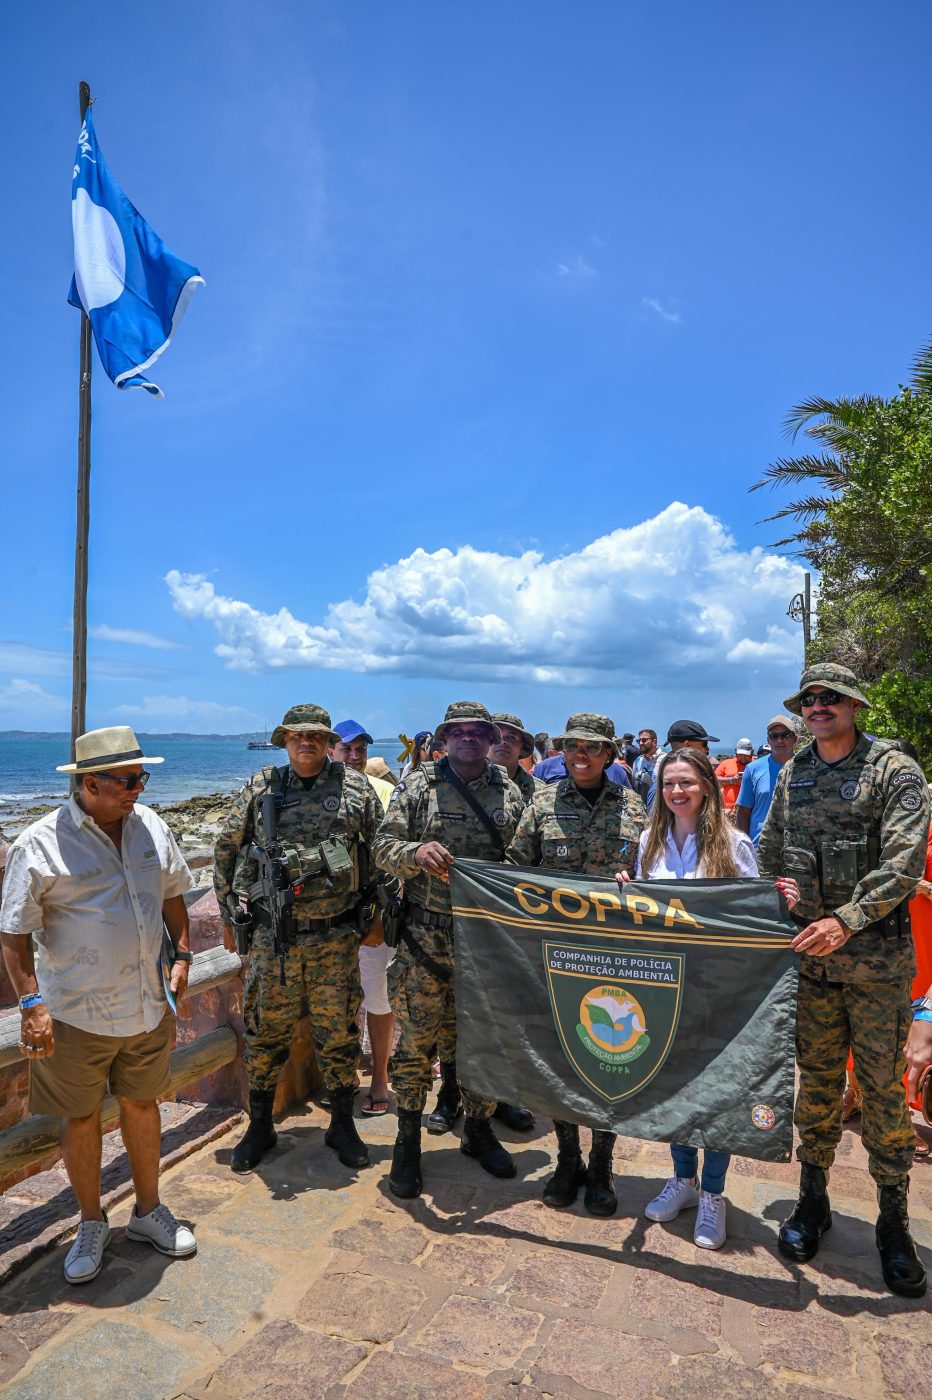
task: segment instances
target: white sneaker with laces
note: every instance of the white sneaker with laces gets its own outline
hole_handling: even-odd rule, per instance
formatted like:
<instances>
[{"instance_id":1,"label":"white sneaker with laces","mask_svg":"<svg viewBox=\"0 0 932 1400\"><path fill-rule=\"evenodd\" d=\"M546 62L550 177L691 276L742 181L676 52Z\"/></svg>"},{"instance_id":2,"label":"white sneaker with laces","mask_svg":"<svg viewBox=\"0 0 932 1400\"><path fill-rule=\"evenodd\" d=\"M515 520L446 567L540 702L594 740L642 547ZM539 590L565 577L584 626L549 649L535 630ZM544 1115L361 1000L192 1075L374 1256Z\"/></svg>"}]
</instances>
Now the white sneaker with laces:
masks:
<instances>
[{"instance_id":1,"label":"white sneaker with laces","mask_svg":"<svg viewBox=\"0 0 932 1400\"><path fill-rule=\"evenodd\" d=\"M110 1228L105 1214L103 1220L82 1220L79 1226L77 1235L65 1259L64 1266L64 1276L70 1284L80 1284L89 1282L98 1276L102 1267L104 1251L110 1240Z\"/></svg>"},{"instance_id":2,"label":"white sneaker with laces","mask_svg":"<svg viewBox=\"0 0 932 1400\"><path fill-rule=\"evenodd\" d=\"M699 1247L715 1250L721 1248L726 1238L726 1216L727 1212L726 1201L722 1194L700 1191L698 1211L694 1232L694 1242Z\"/></svg>"},{"instance_id":3,"label":"white sneaker with laces","mask_svg":"<svg viewBox=\"0 0 932 1400\"><path fill-rule=\"evenodd\" d=\"M675 1176L668 1180L659 1194L646 1205L645 1210L646 1217L657 1222L669 1222L676 1218L683 1209L691 1208L699 1204L698 1178L683 1179Z\"/></svg>"},{"instance_id":4,"label":"white sneaker with laces","mask_svg":"<svg viewBox=\"0 0 932 1400\"><path fill-rule=\"evenodd\" d=\"M166 1205L160 1204L147 1214L141 1216L134 1210L127 1227L127 1238L151 1244L162 1253L171 1257L185 1257L194 1253L197 1247L195 1236L189 1228L178 1223Z\"/></svg>"}]
</instances>

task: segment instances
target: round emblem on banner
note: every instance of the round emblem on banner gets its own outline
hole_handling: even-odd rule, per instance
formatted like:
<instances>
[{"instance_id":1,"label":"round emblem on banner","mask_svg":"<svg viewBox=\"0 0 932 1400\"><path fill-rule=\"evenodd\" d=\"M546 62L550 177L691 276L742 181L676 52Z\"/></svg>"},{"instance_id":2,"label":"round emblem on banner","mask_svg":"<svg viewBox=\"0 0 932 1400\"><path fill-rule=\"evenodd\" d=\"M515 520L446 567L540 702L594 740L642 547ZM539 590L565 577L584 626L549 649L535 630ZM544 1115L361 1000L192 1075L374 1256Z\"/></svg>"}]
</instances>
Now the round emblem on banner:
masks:
<instances>
[{"instance_id":1,"label":"round emblem on banner","mask_svg":"<svg viewBox=\"0 0 932 1400\"><path fill-rule=\"evenodd\" d=\"M899 795L899 804L905 811L914 812L919 810L922 804L922 800L919 791L911 787L902 791Z\"/></svg>"},{"instance_id":2,"label":"round emblem on banner","mask_svg":"<svg viewBox=\"0 0 932 1400\"><path fill-rule=\"evenodd\" d=\"M567 853L567 846L561 844L556 847L555 854L559 857L566 857Z\"/></svg>"},{"instance_id":3,"label":"round emblem on banner","mask_svg":"<svg viewBox=\"0 0 932 1400\"><path fill-rule=\"evenodd\" d=\"M756 1104L751 1111L751 1119L754 1126L759 1129L765 1131L773 1128L776 1121L776 1116L773 1110L767 1104Z\"/></svg>"},{"instance_id":4,"label":"round emblem on banner","mask_svg":"<svg viewBox=\"0 0 932 1400\"><path fill-rule=\"evenodd\" d=\"M340 798L335 794L331 794L324 798L321 805L324 810L330 812L335 812L339 810L340 802Z\"/></svg>"},{"instance_id":5,"label":"round emblem on banner","mask_svg":"<svg viewBox=\"0 0 932 1400\"><path fill-rule=\"evenodd\" d=\"M505 810L500 808L492 812L492 819L495 825L499 827L505 827L507 820L507 816Z\"/></svg>"},{"instance_id":6,"label":"round emblem on banner","mask_svg":"<svg viewBox=\"0 0 932 1400\"><path fill-rule=\"evenodd\" d=\"M840 787L839 792L842 799L848 801L852 801L856 799L860 792L860 783L856 780L851 779L844 782Z\"/></svg>"}]
</instances>

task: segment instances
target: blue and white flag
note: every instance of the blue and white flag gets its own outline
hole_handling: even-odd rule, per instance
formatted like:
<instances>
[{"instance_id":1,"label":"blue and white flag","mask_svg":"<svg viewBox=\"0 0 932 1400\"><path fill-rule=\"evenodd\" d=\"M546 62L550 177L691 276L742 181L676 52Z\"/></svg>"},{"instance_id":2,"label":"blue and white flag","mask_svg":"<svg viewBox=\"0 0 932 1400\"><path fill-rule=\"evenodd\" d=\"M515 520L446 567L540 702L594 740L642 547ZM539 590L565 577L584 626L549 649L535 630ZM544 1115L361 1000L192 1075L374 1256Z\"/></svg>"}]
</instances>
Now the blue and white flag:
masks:
<instances>
[{"instance_id":1,"label":"blue and white flag","mask_svg":"<svg viewBox=\"0 0 932 1400\"><path fill-rule=\"evenodd\" d=\"M162 398L162 391L143 374L167 348L195 289L205 283L197 268L176 257L140 215L115 180L101 155L89 106L80 133L73 174L72 205L75 271L68 298L71 305L82 307L90 319L100 359L108 376L118 388L141 387Z\"/></svg>"}]
</instances>

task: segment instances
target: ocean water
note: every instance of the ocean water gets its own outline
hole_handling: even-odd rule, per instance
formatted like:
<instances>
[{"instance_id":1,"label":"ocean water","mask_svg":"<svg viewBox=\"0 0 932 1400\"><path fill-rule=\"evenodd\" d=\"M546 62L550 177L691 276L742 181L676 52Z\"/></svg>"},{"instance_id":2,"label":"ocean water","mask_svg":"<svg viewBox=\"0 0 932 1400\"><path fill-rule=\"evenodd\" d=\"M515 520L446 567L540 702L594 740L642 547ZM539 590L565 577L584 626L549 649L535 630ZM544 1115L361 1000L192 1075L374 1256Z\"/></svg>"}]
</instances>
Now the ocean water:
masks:
<instances>
[{"instance_id":1,"label":"ocean water","mask_svg":"<svg viewBox=\"0 0 932 1400\"><path fill-rule=\"evenodd\" d=\"M164 757L165 763L150 766L151 778L145 790L145 801L167 805L194 796L235 791L248 776L268 764L286 762L284 750L250 750L244 737L138 735L144 752ZM5 815L20 813L25 805L60 802L68 795L68 776L55 772L57 764L69 761L69 736L63 735L0 735L0 828ZM399 743L370 746L370 757L382 756L394 772L398 772Z\"/></svg>"}]
</instances>

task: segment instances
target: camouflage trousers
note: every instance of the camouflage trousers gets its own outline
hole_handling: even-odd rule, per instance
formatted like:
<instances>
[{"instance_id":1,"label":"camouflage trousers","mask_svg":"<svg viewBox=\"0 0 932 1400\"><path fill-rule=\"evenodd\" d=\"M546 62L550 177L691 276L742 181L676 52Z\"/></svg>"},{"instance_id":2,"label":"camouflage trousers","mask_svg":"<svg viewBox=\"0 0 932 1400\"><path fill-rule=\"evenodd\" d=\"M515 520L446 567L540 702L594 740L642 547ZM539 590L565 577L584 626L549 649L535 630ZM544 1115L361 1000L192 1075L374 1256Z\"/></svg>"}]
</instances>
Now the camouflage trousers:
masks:
<instances>
[{"instance_id":1,"label":"camouflage trousers","mask_svg":"<svg viewBox=\"0 0 932 1400\"><path fill-rule=\"evenodd\" d=\"M307 1014L319 1066L327 1089L353 1086L360 1049L359 1029L355 1021L362 1001L358 962L359 941L355 930L335 929L333 937L322 943L301 936L287 949L284 988L279 983L279 962L273 951L270 930L259 928L250 949L244 996L245 1048L243 1056L251 1089L273 1090L288 1056L294 1027Z\"/></svg>"},{"instance_id":2,"label":"camouflage trousers","mask_svg":"<svg viewBox=\"0 0 932 1400\"><path fill-rule=\"evenodd\" d=\"M450 978L445 982L416 962L406 943L400 942L397 954L388 971L389 1000L400 1030L400 1037L392 1056L392 1085L400 1109L423 1111L431 1082L430 1057L435 1044L445 1060L454 1061L456 1050L455 1020L456 1016L453 977L452 919L445 921L445 926L429 928L420 923L416 907L407 914L407 928L425 954L442 967L450 969ZM462 1084L462 1076L458 1073L465 1112L472 1117L491 1118L496 1105L495 1101L473 1094Z\"/></svg>"},{"instance_id":3,"label":"camouflage trousers","mask_svg":"<svg viewBox=\"0 0 932 1400\"><path fill-rule=\"evenodd\" d=\"M797 1160L827 1169L831 1166L842 1131L842 1101L849 1048L853 1051L854 1067L863 1092L862 1137L868 1153L870 1173L879 1186L903 1182L913 1162L914 1138L902 1080L906 1068L903 1048L911 1021L910 981L854 983L817 980L802 975L799 980L796 1039L800 1081L794 1119L800 1135Z\"/></svg>"}]
</instances>

